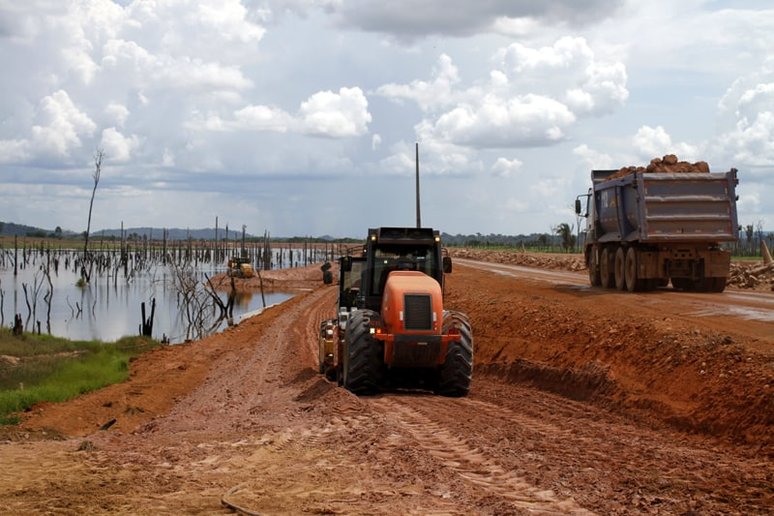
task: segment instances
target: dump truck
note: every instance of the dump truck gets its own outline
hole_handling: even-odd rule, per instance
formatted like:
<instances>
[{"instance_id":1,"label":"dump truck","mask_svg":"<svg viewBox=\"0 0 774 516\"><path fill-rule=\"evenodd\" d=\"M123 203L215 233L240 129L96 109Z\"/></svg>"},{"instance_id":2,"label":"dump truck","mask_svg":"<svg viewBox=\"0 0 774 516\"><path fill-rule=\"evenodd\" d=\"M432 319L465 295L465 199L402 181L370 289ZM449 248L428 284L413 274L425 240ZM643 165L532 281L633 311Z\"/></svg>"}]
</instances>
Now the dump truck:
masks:
<instances>
[{"instance_id":1,"label":"dump truck","mask_svg":"<svg viewBox=\"0 0 774 516\"><path fill-rule=\"evenodd\" d=\"M336 322L338 326L336 352L331 364L321 366L331 378L337 379L339 384L356 394L372 394L390 386L406 386L430 389L439 394L449 396L463 396L468 394L473 370L473 333L467 316L458 311L444 309L444 274L452 271L451 258L445 254L438 231L428 228L382 227L370 229L361 256L345 256L339 259L339 291Z\"/></svg>"},{"instance_id":2,"label":"dump truck","mask_svg":"<svg viewBox=\"0 0 774 516\"><path fill-rule=\"evenodd\" d=\"M667 286L670 280L675 289L688 291L723 292L729 274L731 253L722 247L722 243L732 243L738 240L738 229L735 188L738 182L736 169L718 173L712 173L703 161L701 166L686 172L670 173L668 169L651 172L647 169L595 170L591 172L592 185L587 194L576 197L575 210L578 215L586 218L584 253L591 285L630 291L643 291ZM582 200L583 196L587 199L584 211Z\"/></svg>"}]
</instances>

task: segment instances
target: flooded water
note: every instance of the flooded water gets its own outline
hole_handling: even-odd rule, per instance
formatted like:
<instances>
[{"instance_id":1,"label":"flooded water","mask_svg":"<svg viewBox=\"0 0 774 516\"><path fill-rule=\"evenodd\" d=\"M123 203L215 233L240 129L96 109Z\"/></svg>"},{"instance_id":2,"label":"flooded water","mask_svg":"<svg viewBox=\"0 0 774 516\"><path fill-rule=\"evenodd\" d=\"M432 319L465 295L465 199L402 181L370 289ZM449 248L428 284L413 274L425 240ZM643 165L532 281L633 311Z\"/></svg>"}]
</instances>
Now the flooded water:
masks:
<instances>
[{"instance_id":1,"label":"flooded water","mask_svg":"<svg viewBox=\"0 0 774 516\"><path fill-rule=\"evenodd\" d=\"M51 271L50 276L53 292L49 306L45 298L51 290L47 279L40 267L29 265L14 276L12 267L0 268L0 297L2 301L2 326L13 326L14 314L21 314L26 331L36 331L39 320L41 332L72 339L114 341L124 336L140 334L141 302L146 304L146 317L150 316L152 298L156 300L156 305L152 337L161 340L164 336L172 343L179 343L196 336L192 331L175 282L176 274L171 267L160 265L151 267L143 272L133 271L128 280L123 275L94 277L86 288L75 286L80 276L73 271L60 267L58 273ZM233 322L238 323L244 315L250 315L264 306L260 291L253 294L237 294L233 310ZM210 277L225 270L225 266L217 267L205 263L196 270L192 276L203 282L205 273ZM266 292L265 297L266 306L288 300L294 294L283 292ZM213 310L206 327L218 320ZM228 326L224 320L213 331L219 331ZM225 303L228 293L218 292L219 296ZM25 299L24 284L28 292Z\"/></svg>"}]
</instances>

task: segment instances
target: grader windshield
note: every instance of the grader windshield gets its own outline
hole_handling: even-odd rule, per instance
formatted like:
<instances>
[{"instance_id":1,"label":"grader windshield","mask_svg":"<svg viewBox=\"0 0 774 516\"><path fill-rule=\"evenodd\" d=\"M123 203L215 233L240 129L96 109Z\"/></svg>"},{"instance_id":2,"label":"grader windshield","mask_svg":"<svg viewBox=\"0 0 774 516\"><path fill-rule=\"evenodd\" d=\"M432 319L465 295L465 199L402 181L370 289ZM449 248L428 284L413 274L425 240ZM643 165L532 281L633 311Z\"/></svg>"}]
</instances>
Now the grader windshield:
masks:
<instances>
[{"instance_id":1,"label":"grader windshield","mask_svg":"<svg viewBox=\"0 0 774 516\"><path fill-rule=\"evenodd\" d=\"M431 247L424 246L418 247L408 247L404 245L387 245L383 247L377 247L374 251L373 270L371 290L372 295L382 295L387 276L392 270L414 270L422 272L432 277L435 271L439 270L440 266L437 262L436 255Z\"/></svg>"},{"instance_id":2,"label":"grader windshield","mask_svg":"<svg viewBox=\"0 0 774 516\"><path fill-rule=\"evenodd\" d=\"M367 262L363 274L363 284L361 292L364 309L379 310L388 276L392 271L419 271L433 278L443 287L443 271L450 272L451 264L448 257L442 258L442 250L439 233L429 228L382 227L369 230L364 256Z\"/></svg>"}]
</instances>

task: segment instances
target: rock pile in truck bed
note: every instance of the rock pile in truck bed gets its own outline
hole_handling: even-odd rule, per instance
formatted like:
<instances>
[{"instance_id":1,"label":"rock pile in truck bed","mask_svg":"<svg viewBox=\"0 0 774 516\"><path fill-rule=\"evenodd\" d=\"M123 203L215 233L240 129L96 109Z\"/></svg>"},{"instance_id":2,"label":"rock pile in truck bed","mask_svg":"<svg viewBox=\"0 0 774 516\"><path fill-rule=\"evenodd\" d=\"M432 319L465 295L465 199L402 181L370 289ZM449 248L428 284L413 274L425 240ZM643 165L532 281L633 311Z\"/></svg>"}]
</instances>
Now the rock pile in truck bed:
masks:
<instances>
[{"instance_id":1,"label":"rock pile in truck bed","mask_svg":"<svg viewBox=\"0 0 774 516\"><path fill-rule=\"evenodd\" d=\"M709 165L704 161L699 161L695 163L691 163L684 161L680 161L676 155L672 154L668 154L660 158L654 158L646 167L638 166L633 166L623 167L607 179L612 179L625 176L636 172L641 173L710 173Z\"/></svg>"}]
</instances>

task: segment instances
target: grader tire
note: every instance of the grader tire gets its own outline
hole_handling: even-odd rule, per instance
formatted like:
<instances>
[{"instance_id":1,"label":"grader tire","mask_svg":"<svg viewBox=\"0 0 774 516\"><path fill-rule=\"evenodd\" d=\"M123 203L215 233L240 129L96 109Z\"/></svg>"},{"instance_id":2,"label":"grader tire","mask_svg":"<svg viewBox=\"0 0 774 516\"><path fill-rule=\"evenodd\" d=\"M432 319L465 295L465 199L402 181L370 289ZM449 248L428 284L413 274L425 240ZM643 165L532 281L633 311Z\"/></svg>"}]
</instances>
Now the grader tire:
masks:
<instances>
[{"instance_id":1,"label":"grader tire","mask_svg":"<svg viewBox=\"0 0 774 516\"><path fill-rule=\"evenodd\" d=\"M438 394L451 397L462 397L468 394L472 378L473 364L473 339L471 326L467 318L464 314L454 311L445 311L443 319L443 334L447 333L449 329L456 326L460 334L460 340L452 342L448 346L444 363L439 369L437 386L435 390Z\"/></svg>"},{"instance_id":2,"label":"grader tire","mask_svg":"<svg viewBox=\"0 0 774 516\"><path fill-rule=\"evenodd\" d=\"M345 335L343 354L342 383L345 388L356 394L373 394L378 393L383 382L383 346L371 336L369 322L373 319L378 319L379 315L375 312L368 310L356 310L350 317Z\"/></svg>"}]
</instances>

